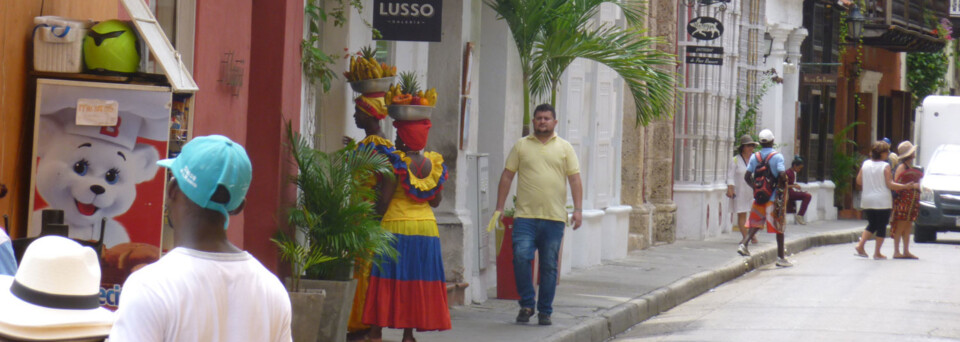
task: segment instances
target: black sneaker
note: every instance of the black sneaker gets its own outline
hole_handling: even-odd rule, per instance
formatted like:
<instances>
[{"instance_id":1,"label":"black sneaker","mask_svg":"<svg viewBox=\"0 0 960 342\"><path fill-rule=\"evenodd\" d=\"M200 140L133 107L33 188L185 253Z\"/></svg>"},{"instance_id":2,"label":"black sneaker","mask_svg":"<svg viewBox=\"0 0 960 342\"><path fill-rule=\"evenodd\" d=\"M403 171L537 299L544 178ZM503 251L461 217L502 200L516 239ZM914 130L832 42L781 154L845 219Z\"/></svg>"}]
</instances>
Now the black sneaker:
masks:
<instances>
[{"instance_id":1,"label":"black sneaker","mask_svg":"<svg viewBox=\"0 0 960 342\"><path fill-rule=\"evenodd\" d=\"M530 318L534 314L534 310L531 308L521 308L516 319L516 322L521 323L528 323Z\"/></svg>"},{"instance_id":2,"label":"black sneaker","mask_svg":"<svg viewBox=\"0 0 960 342\"><path fill-rule=\"evenodd\" d=\"M539 313L538 316L539 325L542 325L547 326L552 325L552 322L549 314Z\"/></svg>"}]
</instances>

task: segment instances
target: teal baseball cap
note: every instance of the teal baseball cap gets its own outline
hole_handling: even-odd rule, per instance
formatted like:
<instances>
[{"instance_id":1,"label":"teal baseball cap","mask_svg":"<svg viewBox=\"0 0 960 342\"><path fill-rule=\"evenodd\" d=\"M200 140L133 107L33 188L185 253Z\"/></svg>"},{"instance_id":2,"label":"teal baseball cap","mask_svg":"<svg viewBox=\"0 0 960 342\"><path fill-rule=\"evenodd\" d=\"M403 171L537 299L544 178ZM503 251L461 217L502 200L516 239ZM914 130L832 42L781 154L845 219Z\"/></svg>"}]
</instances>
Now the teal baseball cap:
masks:
<instances>
[{"instance_id":1,"label":"teal baseball cap","mask_svg":"<svg viewBox=\"0 0 960 342\"><path fill-rule=\"evenodd\" d=\"M182 147L180 154L175 158L157 161L157 165L170 169L176 179L180 190L195 203L202 207L219 212L225 216L224 230L229 222L229 212L238 208L244 200L252 179L252 166L244 147L221 135L197 136Z\"/></svg>"}]
</instances>

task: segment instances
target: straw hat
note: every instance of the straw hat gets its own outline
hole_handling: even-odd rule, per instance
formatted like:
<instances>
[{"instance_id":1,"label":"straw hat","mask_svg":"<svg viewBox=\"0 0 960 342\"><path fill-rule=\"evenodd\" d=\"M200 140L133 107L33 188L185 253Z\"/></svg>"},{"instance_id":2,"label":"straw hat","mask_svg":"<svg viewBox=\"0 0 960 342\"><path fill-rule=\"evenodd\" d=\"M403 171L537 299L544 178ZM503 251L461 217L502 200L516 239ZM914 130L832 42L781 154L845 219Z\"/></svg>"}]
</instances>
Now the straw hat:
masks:
<instances>
[{"instance_id":1,"label":"straw hat","mask_svg":"<svg viewBox=\"0 0 960 342\"><path fill-rule=\"evenodd\" d=\"M108 336L115 318L113 313L101 307L99 302L100 282L100 267L95 251L72 240L58 236L45 236L36 240L27 248L15 277L0 275L0 337L39 341L92 338L102 338Z\"/></svg>"},{"instance_id":2,"label":"straw hat","mask_svg":"<svg viewBox=\"0 0 960 342\"><path fill-rule=\"evenodd\" d=\"M905 159L911 156L913 156L917 148L909 141L902 141L898 146L897 151L900 159Z\"/></svg>"},{"instance_id":3,"label":"straw hat","mask_svg":"<svg viewBox=\"0 0 960 342\"><path fill-rule=\"evenodd\" d=\"M741 146L748 145L753 145L755 146L759 144L753 140L752 138L749 134L745 134L740 137L739 141L739 145Z\"/></svg>"}]
</instances>

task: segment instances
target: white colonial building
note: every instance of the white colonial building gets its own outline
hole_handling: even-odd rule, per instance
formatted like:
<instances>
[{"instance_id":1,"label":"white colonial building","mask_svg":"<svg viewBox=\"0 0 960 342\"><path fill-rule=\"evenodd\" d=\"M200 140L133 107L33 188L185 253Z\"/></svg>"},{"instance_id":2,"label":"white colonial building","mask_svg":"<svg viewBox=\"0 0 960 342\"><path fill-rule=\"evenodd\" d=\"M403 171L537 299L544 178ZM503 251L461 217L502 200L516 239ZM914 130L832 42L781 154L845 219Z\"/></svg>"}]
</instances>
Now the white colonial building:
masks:
<instances>
[{"instance_id":1,"label":"white colonial building","mask_svg":"<svg viewBox=\"0 0 960 342\"><path fill-rule=\"evenodd\" d=\"M725 195L728 161L732 158L738 137L734 137L738 102L742 111L758 96L762 95L754 133L765 128L772 130L777 138L778 146L788 164L792 159L796 128L799 76L800 46L807 33L802 26L802 2L787 0L733 0L728 3L704 4L700 1L681 1L678 35L678 54L705 57L722 58L723 65L690 63L685 58L680 70L684 82L682 86L682 103L675 115L674 201L677 205L677 238L699 240L731 231L733 217L729 200ZM712 40L697 40L687 33L686 24L698 17L717 18L726 29L719 38ZM815 195L807 216L808 222L823 217L833 208L832 202L817 200L822 197L832 199L832 184L813 183L805 187ZM722 48L722 54L710 53L687 54L689 46L705 46ZM764 79L782 78L782 83L772 83L764 94L759 94Z\"/></svg>"}]
</instances>

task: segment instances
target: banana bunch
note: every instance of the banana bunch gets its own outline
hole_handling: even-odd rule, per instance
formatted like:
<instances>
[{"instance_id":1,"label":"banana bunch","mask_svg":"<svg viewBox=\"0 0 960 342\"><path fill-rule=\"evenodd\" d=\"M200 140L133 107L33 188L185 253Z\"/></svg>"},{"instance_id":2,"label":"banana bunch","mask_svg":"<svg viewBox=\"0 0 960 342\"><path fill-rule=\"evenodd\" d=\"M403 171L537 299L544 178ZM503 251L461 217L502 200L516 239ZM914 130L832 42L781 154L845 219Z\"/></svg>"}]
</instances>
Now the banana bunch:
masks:
<instances>
[{"instance_id":1,"label":"banana bunch","mask_svg":"<svg viewBox=\"0 0 960 342\"><path fill-rule=\"evenodd\" d=\"M360 56L350 56L350 70L343 73L343 74L348 81L352 82L364 80L395 76L396 74L396 66L390 66L385 63L379 63L373 58L367 58Z\"/></svg>"}]
</instances>

